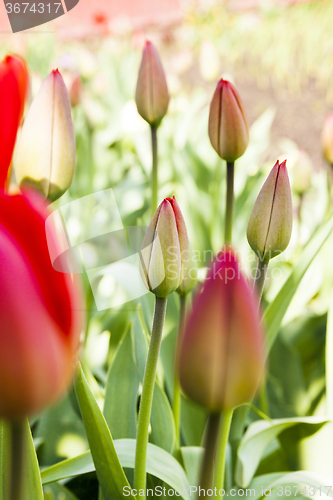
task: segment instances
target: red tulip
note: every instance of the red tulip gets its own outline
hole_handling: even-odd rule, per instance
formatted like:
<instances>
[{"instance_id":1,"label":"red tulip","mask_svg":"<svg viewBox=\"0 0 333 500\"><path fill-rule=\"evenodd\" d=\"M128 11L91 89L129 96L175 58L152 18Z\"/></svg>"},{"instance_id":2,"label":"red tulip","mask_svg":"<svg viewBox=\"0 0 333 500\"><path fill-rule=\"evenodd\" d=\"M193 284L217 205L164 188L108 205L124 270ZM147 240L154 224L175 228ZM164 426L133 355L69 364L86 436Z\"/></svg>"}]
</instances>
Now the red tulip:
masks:
<instances>
[{"instance_id":1,"label":"red tulip","mask_svg":"<svg viewBox=\"0 0 333 500\"><path fill-rule=\"evenodd\" d=\"M18 127L23 116L25 103L28 91L29 81L27 66L22 58L15 56L7 56L0 65L0 159L0 189L5 186L15 144L16 136Z\"/></svg>"},{"instance_id":2,"label":"red tulip","mask_svg":"<svg viewBox=\"0 0 333 500\"><path fill-rule=\"evenodd\" d=\"M264 342L256 300L240 270L236 258L230 249L220 253L211 268L201 292L196 298L178 349L178 367L180 383L185 393L192 399L213 412L231 408L251 400L259 384L264 365Z\"/></svg>"},{"instance_id":3,"label":"red tulip","mask_svg":"<svg viewBox=\"0 0 333 500\"><path fill-rule=\"evenodd\" d=\"M59 398L71 382L82 323L80 293L77 284L71 279L71 275L55 271L51 264L45 230L45 223L49 213L46 206L37 193L28 192L22 195L9 196L0 194L0 373L0 418L17 418L39 411ZM49 245L58 245L55 233L52 229L48 231Z\"/></svg>"}]
</instances>

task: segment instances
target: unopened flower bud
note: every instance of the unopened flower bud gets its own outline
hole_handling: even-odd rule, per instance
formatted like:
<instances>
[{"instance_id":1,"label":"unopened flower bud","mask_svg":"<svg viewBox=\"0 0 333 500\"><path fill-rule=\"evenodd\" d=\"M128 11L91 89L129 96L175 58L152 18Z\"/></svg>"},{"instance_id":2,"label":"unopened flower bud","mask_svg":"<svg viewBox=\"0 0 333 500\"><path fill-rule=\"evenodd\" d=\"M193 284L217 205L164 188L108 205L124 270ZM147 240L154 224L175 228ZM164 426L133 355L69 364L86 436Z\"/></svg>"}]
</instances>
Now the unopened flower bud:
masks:
<instances>
[{"instance_id":1,"label":"unopened flower bud","mask_svg":"<svg viewBox=\"0 0 333 500\"><path fill-rule=\"evenodd\" d=\"M29 185L39 190L48 200L53 201L59 198L69 187L73 179L76 157L75 136L68 93L62 77L57 69L45 79L29 110L22 129L16 152L15 161L16 178L20 186Z\"/></svg>"},{"instance_id":2,"label":"unopened flower bud","mask_svg":"<svg viewBox=\"0 0 333 500\"><path fill-rule=\"evenodd\" d=\"M293 191L299 196L304 195L308 191L311 186L312 179L314 171L314 167L310 157L306 151L297 149L289 156L288 161L289 170L291 177L291 183Z\"/></svg>"},{"instance_id":3,"label":"unopened flower bud","mask_svg":"<svg viewBox=\"0 0 333 500\"><path fill-rule=\"evenodd\" d=\"M242 101L235 87L228 81L221 79L218 83L210 105L209 122L208 132L211 143L213 147L220 157L228 162L233 162L243 155L247 147L249 140L249 135L247 121Z\"/></svg>"},{"instance_id":4,"label":"unopened flower bud","mask_svg":"<svg viewBox=\"0 0 333 500\"><path fill-rule=\"evenodd\" d=\"M286 249L291 238L293 218L292 202L290 185L285 160L281 164L277 161L264 184L253 207L250 217L247 230L247 238L250 245L259 258L268 260L278 255Z\"/></svg>"},{"instance_id":5,"label":"unopened flower bud","mask_svg":"<svg viewBox=\"0 0 333 500\"><path fill-rule=\"evenodd\" d=\"M251 400L257 389L263 372L265 356L264 341L256 300L240 270L234 253L230 249L218 255L208 274L202 290L196 297L182 337L179 341L177 359L180 384L186 395L211 411L219 411L231 408Z\"/></svg>"},{"instance_id":6,"label":"unopened flower bud","mask_svg":"<svg viewBox=\"0 0 333 500\"><path fill-rule=\"evenodd\" d=\"M186 295L192 292L198 281L198 268L197 263L194 258L195 256L193 250L190 250L189 253L186 271L185 272L184 277L181 283L177 289L177 292L181 295Z\"/></svg>"},{"instance_id":7,"label":"unopened flower bud","mask_svg":"<svg viewBox=\"0 0 333 500\"><path fill-rule=\"evenodd\" d=\"M159 297L166 297L176 290L182 281L187 267L189 246L187 232L183 217L175 197L164 199L157 209L150 223L142 244L140 266L140 273L147 289Z\"/></svg>"},{"instance_id":8,"label":"unopened flower bud","mask_svg":"<svg viewBox=\"0 0 333 500\"><path fill-rule=\"evenodd\" d=\"M158 126L168 110L169 96L167 84L165 75L159 55L153 44L149 41L147 41L144 48L137 83L135 100L139 114L152 126Z\"/></svg>"},{"instance_id":9,"label":"unopened flower bud","mask_svg":"<svg viewBox=\"0 0 333 500\"><path fill-rule=\"evenodd\" d=\"M329 164L333 165L333 114L328 114L328 115L324 123L321 135L321 139L323 152L324 157Z\"/></svg>"}]
</instances>

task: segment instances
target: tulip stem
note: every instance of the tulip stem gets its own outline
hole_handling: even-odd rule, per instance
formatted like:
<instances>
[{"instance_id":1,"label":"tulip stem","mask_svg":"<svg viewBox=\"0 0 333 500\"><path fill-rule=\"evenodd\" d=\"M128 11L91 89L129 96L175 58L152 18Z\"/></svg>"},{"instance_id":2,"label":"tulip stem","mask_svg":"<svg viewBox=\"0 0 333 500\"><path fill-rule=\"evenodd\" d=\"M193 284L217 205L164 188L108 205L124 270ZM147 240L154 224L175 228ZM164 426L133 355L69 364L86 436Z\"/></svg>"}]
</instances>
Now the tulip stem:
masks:
<instances>
[{"instance_id":1,"label":"tulip stem","mask_svg":"<svg viewBox=\"0 0 333 500\"><path fill-rule=\"evenodd\" d=\"M153 323L145 369L139 410L137 434L136 447L134 480L135 486L139 495L139 490L144 491L144 496L140 494L140 498L145 499L146 481L146 463L149 427L152 404L155 381L163 329L167 302L167 298L156 297Z\"/></svg>"},{"instance_id":2,"label":"tulip stem","mask_svg":"<svg viewBox=\"0 0 333 500\"><path fill-rule=\"evenodd\" d=\"M178 449L180 445L180 409L181 405L180 384L176 368L175 366L174 375L174 383L173 406L173 412L175 425L176 437L176 448ZM186 313L186 295L180 295L180 313L179 317L178 338L178 343L183 335Z\"/></svg>"},{"instance_id":3,"label":"tulip stem","mask_svg":"<svg viewBox=\"0 0 333 500\"><path fill-rule=\"evenodd\" d=\"M203 458L202 462L200 480L199 485L202 490L203 496L198 493L197 499L204 500L210 498L206 491L212 488L214 473L214 464L217 446L217 444L221 419L221 414L218 412L214 412L209 414L208 420L205 441L205 449Z\"/></svg>"},{"instance_id":4,"label":"tulip stem","mask_svg":"<svg viewBox=\"0 0 333 500\"><path fill-rule=\"evenodd\" d=\"M227 175L226 196L226 200L225 223L225 244L231 244L232 240L233 215L234 207L234 162L227 162Z\"/></svg>"},{"instance_id":5,"label":"tulip stem","mask_svg":"<svg viewBox=\"0 0 333 500\"><path fill-rule=\"evenodd\" d=\"M152 155L152 208L152 214L154 214L157 208L158 202L158 154L157 131L157 127L151 124L151 133Z\"/></svg>"},{"instance_id":6,"label":"tulip stem","mask_svg":"<svg viewBox=\"0 0 333 500\"><path fill-rule=\"evenodd\" d=\"M232 409L228 409L223 412L217 448L216 464L215 473L215 486L217 490L217 498L222 499L223 495L221 490L225 489L225 479L226 457L227 448L229 436L233 413L233 407Z\"/></svg>"},{"instance_id":7,"label":"tulip stem","mask_svg":"<svg viewBox=\"0 0 333 500\"><path fill-rule=\"evenodd\" d=\"M11 455L10 478L10 495L9 500L22 500L24 492L23 488L24 470L24 460L25 438L24 420L14 420L10 422L10 451Z\"/></svg>"},{"instance_id":8,"label":"tulip stem","mask_svg":"<svg viewBox=\"0 0 333 500\"><path fill-rule=\"evenodd\" d=\"M256 288L258 298L259 300L259 305L260 307L265 282L269 263L269 260L264 258L259 258L255 277L254 282L254 291Z\"/></svg>"}]
</instances>

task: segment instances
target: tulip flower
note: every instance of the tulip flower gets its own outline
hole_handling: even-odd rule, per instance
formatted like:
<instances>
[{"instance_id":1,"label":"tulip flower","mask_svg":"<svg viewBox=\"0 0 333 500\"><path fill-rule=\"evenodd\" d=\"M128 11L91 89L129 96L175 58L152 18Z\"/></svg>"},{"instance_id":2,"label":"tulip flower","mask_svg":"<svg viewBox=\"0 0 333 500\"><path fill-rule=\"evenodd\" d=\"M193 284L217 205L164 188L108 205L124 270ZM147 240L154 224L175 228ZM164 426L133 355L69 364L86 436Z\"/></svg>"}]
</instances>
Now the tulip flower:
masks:
<instances>
[{"instance_id":1,"label":"tulip flower","mask_svg":"<svg viewBox=\"0 0 333 500\"><path fill-rule=\"evenodd\" d=\"M59 71L55 70L45 79L30 108L24 123L18 144L15 159L16 178L20 186L30 185L37 189L50 201L58 199L69 187L73 178L76 158L75 137L68 92Z\"/></svg>"},{"instance_id":2,"label":"tulip flower","mask_svg":"<svg viewBox=\"0 0 333 500\"><path fill-rule=\"evenodd\" d=\"M293 218L292 202L290 185L285 160L281 164L277 161L270 173L259 194L251 213L247 230L247 236L249 244L261 261L270 259L278 255L286 249L291 238Z\"/></svg>"},{"instance_id":3,"label":"tulip flower","mask_svg":"<svg viewBox=\"0 0 333 500\"><path fill-rule=\"evenodd\" d=\"M247 121L242 101L235 87L227 80L221 79L218 83L210 105L209 120L209 129L208 127L209 136L212 146L220 157L228 162L233 162L244 154L249 141L249 135Z\"/></svg>"},{"instance_id":4,"label":"tulip flower","mask_svg":"<svg viewBox=\"0 0 333 500\"><path fill-rule=\"evenodd\" d=\"M169 96L165 74L162 65L159 55L155 47L150 41L146 41L142 57L137 83L135 98L139 114L152 126L158 126L168 110Z\"/></svg>"},{"instance_id":5,"label":"tulip flower","mask_svg":"<svg viewBox=\"0 0 333 500\"><path fill-rule=\"evenodd\" d=\"M0 65L0 165L0 188L4 188L8 175L8 171L10 166L18 129L23 115L26 100L28 92L29 82L28 71L24 60L17 56L7 56Z\"/></svg>"},{"instance_id":6,"label":"tulip flower","mask_svg":"<svg viewBox=\"0 0 333 500\"><path fill-rule=\"evenodd\" d=\"M72 380L82 322L80 311L81 303L79 289L69 274L57 272L52 267L46 239L45 223L49 214L45 207L45 203L36 192L27 192L22 195L8 196L0 193L0 325L0 418L15 420L40 411L58 399L68 387ZM56 234L48 223L48 241L54 247L58 246Z\"/></svg>"},{"instance_id":7,"label":"tulip flower","mask_svg":"<svg viewBox=\"0 0 333 500\"><path fill-rule=\"evenodd\" d=\"M218 255L208 274L202 291L196 298L182 338L179 343L177 363L181 387L189 397L212 412L226 410L251 400L257 389L263 372L265 351L262 331L256 301L250 290L247 282L241 272L234 253L230 250L226 250Z\"/></svg>"},{"instance_id":8,"label":"tulip flower","mask_svg":"<svg viewBox=\"0 0 333 500\"><path fill-rule=\"evenodd\" d=\"M153 215L157 209L158 191L158 152L157 129L168 110L169 96L166 79L159 55L155 47L150 41L146 41L142 57L137 83L135 99L138 111L142 118L149 123L151 130L152 162L151 187L151 208Z\"/></svg>"},{"instance_id":9,"label":"tulip flower","mask_svg":"<svg viewBox=\"0 0 333 500\"><path fill-rule=\"evenodd\" d=\"M140 267L141 275L147 289L158 297L165 298L178 288L184 277L187 266L189 247L186 226L179 206L174 196L171 198L167 198L160 204L151 221L142 244Z\"/></svg>"},{"instance_id":10,"label":"tulip flower","mask_svg":"<svg viewBox=\"0 0 333 500\"><path fill-rule=\"evenodd\" d=\"M321 139L323 152L324 157L329 164L333 165L333 114L328 114L328 115L324 123L321 135Z\"/></svg>"},{"instance_id":11,"label":"tulip flower","mask_svg":"<svg viewBox=\"0 0 333 500\"><path fill-rule=\"evenodd\" d=\"M163 330L168 295L177 289L184 277L188 260L189 247L186 227L182 214L174 196L164 199L157 209L151 221L143 241L141 252L140 270L142 278L147 288L156 296L153 322L148 351L139 410L136 446L134 482L136 491L146 490L146 465L148 436L153 396L158 360Z\"/></svg>"},{"instance_id":12,"label":"tulip flower","mask_svg":"<svg viewBox=\"0 0 333 500\"><path fill-rule=\"evenodd\" d=\"M314 171L314 167L310 157L306 151L298 149L292 152L288 160L289 166L289 171L291 174L291 183L294 193L301 197L308 191L311 186Z\"/></svg>"}]
</instances>

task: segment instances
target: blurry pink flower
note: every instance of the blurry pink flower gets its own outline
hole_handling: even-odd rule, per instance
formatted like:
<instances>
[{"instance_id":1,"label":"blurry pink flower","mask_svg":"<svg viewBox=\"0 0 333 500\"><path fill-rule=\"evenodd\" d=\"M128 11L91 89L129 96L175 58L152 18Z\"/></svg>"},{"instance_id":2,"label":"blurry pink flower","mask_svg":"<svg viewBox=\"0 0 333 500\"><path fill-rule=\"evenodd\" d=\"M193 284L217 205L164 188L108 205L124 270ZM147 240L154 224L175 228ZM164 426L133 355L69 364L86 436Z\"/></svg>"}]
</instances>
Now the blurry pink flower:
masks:
<instances>
[{"instance_id":1,"label":"blurry pink flower","mask_svg":"<svg viewBox=\"0 0 333 500\"><path fill-rule=\"evenodd\" d=\"M192 310L186 325L184 334L179 344L177 364L181 386L187 396L211 411L219 411L231 408L251 400L257 389L263 372L265 355L264 342L256 300L240 270L237 260L232 251L228 249L220 253L210 269L202 290L195 299Z\"/></svg>"},{"instance_id":2,"label":"blurry pink flower","mask_svg":"<svg viewBox=\"0 0 333 500\"><path fill-rule=\"evenodd\" d=\"M213 147L220 157L228 162L233 162L238 158L243 155L247 147L249 140L249 135L247 121L242 101L235 87L229 81L221 79L218 83L210 105L209 122L208 132L211 143Z\"/></svg>"},{"instance_id":3,"label":"blurry pink flower","mask_svg":"<svg viewBox=\"0 0 333 500\"><path fill-rule=\"evenodd\" d=\"M169 96L165 75L159 55L155 47L150 41L146 41L142 57L137 83L135 100L139 114L152 126L158 126L168 110Z\"/></svg>"},{"instance_id":4,"label":"blurry pink flower","mask_svg":"<svg viewBox=\"0 0 333 500\"><path fill-rule=\"evenodd\" d=\"M327 162L333 165L333 114L328 114L324 123L321 135L321 139L323 152L325 158Z\"/></svg>"},{"instance_id":5,"label":"blurry pink flower","mask_svg":"<svg viewBox=\"0 0 333 500\"><path fill-rule=\"evenodd\" d=\"M45 231L45 222L49 214L43 201L36 192L28 192L23 195L8 196L0 193L0 325L0 418L12 419L38 412L61 396L72 381L82 323L81 310L82 306L80 290L69 274L55 271L51 265ZM57 244L56 233L49 228L48 237L54 248Z\"/></svg>"}]
</instances>

